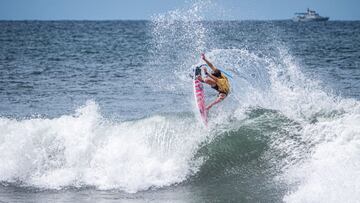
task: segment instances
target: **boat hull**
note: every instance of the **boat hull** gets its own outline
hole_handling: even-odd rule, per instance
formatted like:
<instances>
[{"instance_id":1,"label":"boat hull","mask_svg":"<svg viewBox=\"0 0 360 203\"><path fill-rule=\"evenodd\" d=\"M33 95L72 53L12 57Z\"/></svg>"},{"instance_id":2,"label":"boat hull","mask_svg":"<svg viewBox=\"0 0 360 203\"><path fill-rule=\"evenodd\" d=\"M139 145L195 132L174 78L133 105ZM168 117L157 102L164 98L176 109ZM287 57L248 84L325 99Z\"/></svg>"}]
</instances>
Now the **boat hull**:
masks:
<instances>
[{"instance_id":1,"label":"boat hull","mask_svg":"<svg viewBox=\"0 0 360 203\"><path fill-rule=\"evenodd\" d=\"M297 22L315 22L324 21L328 21L329 19L329 17L313 18L300 18L296 17L292 19L294 20L292 21Z\"/></svg>"}]
</instances>

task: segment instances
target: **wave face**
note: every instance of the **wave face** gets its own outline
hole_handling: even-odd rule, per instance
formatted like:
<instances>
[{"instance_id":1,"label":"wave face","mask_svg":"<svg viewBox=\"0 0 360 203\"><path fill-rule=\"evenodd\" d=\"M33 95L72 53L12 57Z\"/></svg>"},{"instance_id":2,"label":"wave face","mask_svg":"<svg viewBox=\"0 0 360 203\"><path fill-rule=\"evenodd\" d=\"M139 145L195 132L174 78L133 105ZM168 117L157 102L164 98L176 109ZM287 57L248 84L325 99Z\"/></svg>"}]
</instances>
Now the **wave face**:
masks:
<instances>
[{"instance_id":1,"label":"wave face","mask_svg":"<svg viewBox=\"0 0 360 203\"><path fill-rule=\"evenodd\" d=\"M235 126L236 131L227 131L227 137L209 148L211 152L215 147L215 157L210 156L210 159L215 158L215 167L213 162L203 165L207 171L217 171L217 164L224 164L221 174L226 174L231 177L234 172L240 177L244 174L259 177L258 173L268 173L263 183L271 185L276 184L276 193L283 195L283 200L287 202L334 202L345 201L356 202L359 197L357 192L359 176L359 145L360 103L354 99L346 99L333 95L319 85L318 81L308 78L303 74L293 58L282 45L278 45L278 57L263 56L243 50L215 50L207 54L224 67L235 67L229 64L238 64L238 69L227 68L235 75L242 76L232 81L234 100L238 101L239 106L229 108L228 115L244 122L230 125ZM244 110L255 106L260 109L275 111L275 115L270 115L267 120L263 120L252 123L251 116ZM241 161L244 156L257 164L241 170L245 163ZM245 181L249 178L242 179L244 183L243 187L251 186L257 180ZM249 122L253 124L250 129L244 132ZM245 139L254 139L258 142L250 142ZM278 121L279 115L286 120ZM252 187L261 188L260 184L256 184ZM267 187L258 190L266 192ZM270 178L270 183L266 182L266 178ZM253 158L248 154L253 153ZM257 134L252 131L261 132ZM259 145L251 148L255 144Z\"/></svg>"}]
</instances>

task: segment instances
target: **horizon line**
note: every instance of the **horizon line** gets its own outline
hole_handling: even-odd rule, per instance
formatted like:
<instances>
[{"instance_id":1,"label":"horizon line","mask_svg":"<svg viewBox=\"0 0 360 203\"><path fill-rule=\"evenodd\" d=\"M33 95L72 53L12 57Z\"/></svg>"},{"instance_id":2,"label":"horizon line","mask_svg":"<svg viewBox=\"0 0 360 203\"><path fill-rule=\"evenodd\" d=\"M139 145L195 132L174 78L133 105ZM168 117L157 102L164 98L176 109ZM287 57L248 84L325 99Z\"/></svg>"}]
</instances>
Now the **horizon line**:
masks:
<instances>
[{"instance_id":1,"label":"horizon line","mask_svg":"<svg viewBox=\"0 0 360 203\"><path fill-rule=\"evenodd\" d=\"M0 21L153 21L150 19L0 19ZM198 20L198 22L206 22L225 21L292 21L292 18L288 18L286 19L218 19L212 20L214 19L206 20ZM329 21L360 21L360 19L331 19L330 17ZM184 21L182 20L177 20L180 21Z\"/></svg>"}]
</instances>

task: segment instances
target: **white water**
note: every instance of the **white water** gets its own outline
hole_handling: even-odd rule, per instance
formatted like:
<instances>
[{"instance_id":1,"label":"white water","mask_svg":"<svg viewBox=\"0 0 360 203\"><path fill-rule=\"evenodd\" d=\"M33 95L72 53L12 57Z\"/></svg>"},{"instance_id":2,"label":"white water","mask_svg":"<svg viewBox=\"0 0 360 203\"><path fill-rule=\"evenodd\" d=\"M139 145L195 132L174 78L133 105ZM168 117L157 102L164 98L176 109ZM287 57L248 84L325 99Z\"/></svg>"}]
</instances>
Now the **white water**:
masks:
<instances>
[{"instance_id":1,"label":"white water","mask_svg":"<svg viewBox=\"0 0 360 203\"><path fill-rule=\"evenodd\" d=\"M303 160L299 163L294 164L284 171L285 176L289 184L297 182L297 187L291 189L289 194L283 200L290 202L356 202L360 197L360 186L359 182L360 178L360 158L359 154L360 146L360 103L353 99L346 99L337 97L327 93L320 87L318 83L305 77L301 72L296 64L290 56L281 52L284 59L285 71L284 77L274 77L274 75L279 75L279 70L271 66L272 84L272 93L276 95L276 109L278 109L288 117L300 123L302 127L300 133L302 139L307 145L311 155L307 159ZM294 152L295 157L299 156L298 154L309 152L309 151L295 151Z\"/></svg>"},{"instance_id":2,"label":"white water","mask_svg":"<svg viewBox=\"0 0 360 203\"><path fill-rule=\"evenodd\" d=\"M360 104L358 100L341 98L328 93L321 87L317 81L307 78L301 71L299 67L289 53L279 46L278 51L280 56L272 58L261 57L244 49L218 50L211 51L208 55L216 64L234 73L232 98L240 104L235 111L235 115L240 119L244 118L243 111L244 107L257 106L268 109L274 109L300 124L301 130L295 129L293 133L300 134L300 141L305 143L305 147L298 146L299 142L295 143L289 138L281 142L274 140L273 148L286 152L288 156L282 163L278 163L282 168L283 173L276 177L289 185L289 191L283 200L287 202L357 202L360 198ZM227 113L232 115L233 110Z\"/></svg>"},{"instance_id":3,"label":"white water","mask_svg":"<svg viewBox=\"0 0 360 203\"><path fill-rule=\"evenodd\" d=\"M91 101L85 106L79 109L75 115L66 115L53 119L31 119L18 121L4 118L0 119L0 159L2 163L0 167L0 182L14 182L23 185L55 189L71 186L77 187L86 186L94 186L100 189L118 189L128 192L134 192L152 187L161 187L180 182L197 170L197 160L191 160L199 143L205 138L200 135L206 134L197 129L197 125L190 125L193 121L186 119L174 119L158 116L131 122L114 123L106 121L100 114L97 105Z\"/></svg>"},{"instance_id":4,"label":"white water","mask_svg":"<svg viewBox=\"0 0 360 203\"><path fill-rule=\"evenodd\" d=\"M348 113L338 118L325 119L314 125L307 125L303 131L303 136L312 141L318 143L313 150L312 156L299 165L295 165L290 169L286 175L288 180L301 183L294 189L283 199L288 202L358 202L360 195L360 115L358 111L357 113Z\"/></svg>"},{"instance_id":5,"label":"white water","mask_svg":"<svg viewBox=\"0 0 360 203\"><path fill-rule=\"evenodd\" d=\"M270 80L270 88L265 89L266 93L260 93L265 90L261 86L248 84L241 90L245 93L247 89L251 94L244 94L251 97L251 104L244 100L241 101L249 105L258 105L264 108L276 109L288 117L300 123L303 129L300 132L302 140L312 147L309 147L311 154L309 158L298 163L292 162L289 160L300 158L302 153L308 153L308 151L303 151L296 149L292 152L292 156L288 157L289 163L285 166L284 174L289 185L297 185L283 200L290 202L339 202L343 201L352 202L356 202L360 197L360 171L360 106L359 102L351 99L342 99L325 93L317 83L305 77L300 71L289 55L282 55L280 63L270 63L267 67L269 75L269 81L265 81L260 84L267 84ZM283 150L287 148L295 148L288 143L284 143L277 147ZM243 54L247 55L239 58L246 58L252 60L254 57L243 51L239 55ZM315 116L317 122L311 122ZM259 58L253 61L260 62ZM264 63L268 63L267 59Z\"/></svg>"}]
</instances>

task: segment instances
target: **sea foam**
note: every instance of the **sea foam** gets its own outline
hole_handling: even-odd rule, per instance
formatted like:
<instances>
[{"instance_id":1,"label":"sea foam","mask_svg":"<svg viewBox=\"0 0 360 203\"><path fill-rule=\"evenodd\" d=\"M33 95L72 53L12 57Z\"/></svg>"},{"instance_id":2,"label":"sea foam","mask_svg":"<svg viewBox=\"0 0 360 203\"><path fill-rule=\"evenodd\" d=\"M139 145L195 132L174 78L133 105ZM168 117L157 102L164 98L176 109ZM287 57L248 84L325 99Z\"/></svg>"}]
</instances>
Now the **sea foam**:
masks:
<instances>
[{"instance_id":1,"label":"sea foam","mask_svg":"<svg viewBox=\"0 0 360 203\"><path fill-rule=\"evenodd\" d=\"M197 170L197 161L192 159L198 145L204 138L195 126L189 124L189 119L174 120L174 118L166 118L162 116L155 116L135 121L119 122L111 122L103 118L96 103L90 101L83 107L79 108L75 114L62 116L58 118L50 119L39 118L19 120L0 118L0 159L2 163L0 167L0 181L21 185L49 189L60 189L66 187L74 187L93 186L99 189L118 189L128 192L135 192L153 187L161 187L181 182Z\"/></svg>"}]
</instances>

